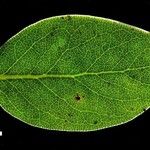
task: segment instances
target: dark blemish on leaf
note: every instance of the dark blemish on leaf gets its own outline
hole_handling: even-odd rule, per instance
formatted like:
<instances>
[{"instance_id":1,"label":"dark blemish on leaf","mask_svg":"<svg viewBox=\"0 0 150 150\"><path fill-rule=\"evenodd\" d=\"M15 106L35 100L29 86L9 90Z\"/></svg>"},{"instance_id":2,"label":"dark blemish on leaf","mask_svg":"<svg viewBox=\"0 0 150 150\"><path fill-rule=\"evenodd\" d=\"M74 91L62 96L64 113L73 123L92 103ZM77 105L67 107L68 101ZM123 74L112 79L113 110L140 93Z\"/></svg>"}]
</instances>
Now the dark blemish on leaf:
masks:
<instances>
[{"instance_id":1,"label":"dark blemish on leaf","mask_svg":"<svg viewBox=\"0 0 150 150\"><path fill-rule=\"evenodd\" d=\"M138 76L134 73L129 73L129 78L130 76L133 80L134 79Z\"/></svg>"},{"instance_id":2,"label":"dark blemish on leaf","mask_svg":"<svg viewBox=\"0 0 150 150\"><path fill-rule=\"evenodd\" d=\"M143 108L144 113L147 109L145 108Z\"/></svg>"},{"instance_id":3,"label":"dark blemish on leaf","mask_svg":"<svg viewBox=\"0 0 150 150\"><path fill-rule=\"evenodd\" d=\"M108 81L107 80L107 85L110 86L112 85L112 83Z\"/></svg>"},{"instance_id":4,"label":"dark blemish on leaf","mask_svg":"<svg viewBox=\"0 0 150 150\"><path fill-rule=\"evenodd\" d=\"M50 35L53 36L55 35L54 32L51 32Z\"/></svg>"},{"instance_id":5,"label":"dark blemish on leaf","mask_svg":"<svg viewBox=\"0 0 150 150\"><path fill-rule=\"evenodd\" d=\"M51 36L55 36L57 34L58 28L54 27L52 27L52 29L50 33Z\"/></svg>"},{"instance_id":6,"label":"dark blemish on leaf","mask_svg":"<svg viewBox=\"0 0 150 150\"><path fill-rule=\"evenodd\" d=\"M56 34L56 30L54 30L51 32L50 33L51 36L55 36Z\"/></svg>"},{"instance_id":7,"label":"dark blemish on leaf","mask_svg":"<svg viewBox=\"0 0 150 150\"><path fill-rule=\"evenodd\" d=\"M81 98L78 93L75 97L75 98L78 102Z\"/></svg>"},{"instance_id":8,"label":"dark blemish on leaf","mask_svg":"<svg viewBox=\"0 0 150 150\"><path fill-rule=\"evenodd\" d=\"M66 16L66 18L69 22L71 20L71 16L67 15L69 16Z\"/></svg>"},{"instance_id":9,"label":"dark blemish on leaf","mask_svg":"<svg viewBox=\"0 0 150 150\"><path fill-rule=\"evenodd\" d=\"M69 121L65 120L63 121L66 123Z\"/></svg>"},{"instance_id":10,"label":"dark blemish on leaf","mask_svg":"<svg viewBox=\"0 0 150 150\"><path fill-rule=\"evenodd\" d=\"M96 119L93 123L93 124L97 124L98 122Z\"/></svg>"},{"instance_id":11,"label":"dark blemish on leaf","mask_svg":"<svg viewBox=\"0 0 150 150\"><path fill-rule=\"evenodd\" d=\"M131 74L131 78L135 79L136 77L137 76L133 74L132 76Z\"/></svg>"},{"instance_id":12,"label":"dark blemish on leaf","mask_svg":"<svg viewBox=\"0 0 150 150\"><path fill-rule=\"evenodd\" d=\"M63 20L70 21L71 20L71 16L67 15L69 16L65 16L61 17Z\"/></svg>"},{"instance_id":13,"label":"dark blemish on leaf","mask_svg":"<svg viewBox=\"0 0 150 150\"><path fill-rule=\"evenodd\" d=\"M69 114L68 112L68 116L71 117L74 115L70 113Z\"/></svg>"},{"instance_id":14,"label":"dark blemish on leaf","mask_svg":"<svg viewBox=\"0 0 150 150\"><path fill-rule=\"evenodd\" d=\"M63 16L60 18L64 20L66 18Z\"/></svg>"},{"instance_id":15,"label":"dark blemish on leaf","mask_svg":"<svg viewBox=\"0 0 150 150\"><path fill-rule=\"evenodd\" d=\"M74 98L75 98L76 101L80 101L82 99L86 97L83 95L81 95L77 93Z\"/></svg>"}]
</instances>

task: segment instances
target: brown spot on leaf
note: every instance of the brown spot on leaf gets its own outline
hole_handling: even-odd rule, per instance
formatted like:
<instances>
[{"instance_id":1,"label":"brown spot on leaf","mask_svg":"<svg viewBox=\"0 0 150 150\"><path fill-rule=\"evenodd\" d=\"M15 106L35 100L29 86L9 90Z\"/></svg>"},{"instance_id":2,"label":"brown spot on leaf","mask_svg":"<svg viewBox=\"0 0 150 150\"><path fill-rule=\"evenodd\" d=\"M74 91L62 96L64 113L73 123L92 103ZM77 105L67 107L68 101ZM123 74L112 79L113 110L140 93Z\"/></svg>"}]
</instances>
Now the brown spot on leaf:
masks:
<instances>
[{"instance_id":1,"label":"brown spot on leaf","mask_svg":"<svg viewBox=\"0 0 150 150\"><path fill-rule=\"evenodd\" d=\"M79 94L78 93L75 97L75 98L78 102L81 98Z\"/></svg>"},{"instance_id":2,"label":"brown spot on leaf","mask_svg":"<svg viewBox=\"0 0 150 150\"><path fill-rule=\"evenodd\" d=\"M85 96L77 93L74 97L76 101L79 101L85 98Z\"/></svg>"}]
</instances>

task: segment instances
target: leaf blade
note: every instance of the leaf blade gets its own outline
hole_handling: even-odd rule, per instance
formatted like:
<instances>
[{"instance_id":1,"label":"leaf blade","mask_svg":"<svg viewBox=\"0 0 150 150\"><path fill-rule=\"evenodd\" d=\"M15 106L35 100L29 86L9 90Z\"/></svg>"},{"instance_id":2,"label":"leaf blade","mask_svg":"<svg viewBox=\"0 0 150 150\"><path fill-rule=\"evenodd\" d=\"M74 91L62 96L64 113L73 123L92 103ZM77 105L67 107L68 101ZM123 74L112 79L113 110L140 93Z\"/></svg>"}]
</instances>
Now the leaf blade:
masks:
<instances>
[{"instance_id":1,"label":"leaf blade","mask_svg":"<svg viewBox=\"0 0 150 150\"><path fill-rule=\"evenodd\" d=\"M108 20L86 16L73 16L62 16L44 20L28 27L4 44L0 50L5 52L1 56L0 62L1 66L0 71L0 103L3 108L14 116L27 123L38 127L56 130L83 131L95 130L121 124L130 120L142 113L144 108L149 108L150 104L150 90L149 86L150 80L149 76L150 72L150 58L148 57L150 53L150 40L149 33L127 25Z\"/></svg>"}]
</instances>

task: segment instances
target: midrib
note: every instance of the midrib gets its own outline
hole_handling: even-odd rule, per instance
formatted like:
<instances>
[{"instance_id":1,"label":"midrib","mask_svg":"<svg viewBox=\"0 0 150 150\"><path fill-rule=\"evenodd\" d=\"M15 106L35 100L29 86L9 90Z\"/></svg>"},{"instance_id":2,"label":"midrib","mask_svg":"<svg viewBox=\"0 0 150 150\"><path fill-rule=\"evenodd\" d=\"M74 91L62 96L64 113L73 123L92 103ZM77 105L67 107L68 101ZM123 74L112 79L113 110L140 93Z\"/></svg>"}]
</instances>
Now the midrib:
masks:
<instances>
[{"instance_id":1,"label":"midrib","mask_svg":"<svg viewBox=\"0 0 150 150\"><path fill-rule=\"evenodd\" d=\"M108 74L120 73L124 73L124 71L105 71L103 72L95 73L91 73L89 72L88 74L88 72L76 74L69 74L71 75L65 74L49 74L35 75L31 74L25 75L13 75L1 74L0 76L0 80L11 80L26 79L35 79L50 78L73 78L83 76L93 75Z\"/></svg>"},{"instance_id":2,"label":"midrib","mask_svg":"<svg viewBox=\"0 0 150 150\"><path fill-rule=\"evenodd\" d=\"M6 74L0 74L0 80L11 80L26 79L35 79L50 78L73 78L83 76L93 75L108 74L116 74L120 73L118 74L122 73L121 74L126 72L129 71L134 71L144 69L150 68L150 66L145 66L145 67L129 68L122 71L103 71L95 73L93 72L86 72L75 74L69 74L71 75L67 74L43 74L39 75L29 74L25 75L19 74L21 75L13 74L14 75Z\"/></svg>"}]
</instances>

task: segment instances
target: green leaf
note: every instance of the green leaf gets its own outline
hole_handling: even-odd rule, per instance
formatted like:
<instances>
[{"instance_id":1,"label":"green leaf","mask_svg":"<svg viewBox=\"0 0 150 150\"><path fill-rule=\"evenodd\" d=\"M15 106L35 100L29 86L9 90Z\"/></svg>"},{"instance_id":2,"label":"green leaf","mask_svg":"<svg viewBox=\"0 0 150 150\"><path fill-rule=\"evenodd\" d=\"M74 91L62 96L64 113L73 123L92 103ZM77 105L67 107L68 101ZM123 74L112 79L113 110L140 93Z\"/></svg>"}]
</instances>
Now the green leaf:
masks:
<instances>
[{"instance_id":1,"label":"green leaf","mask_svg":"<svg viewBox=\"0 0 150 150\"><path fill-rule=\"evenodd\" d=\"M121 124L129 121L141 114L150 107L150 32L115 21L98 17L75 15L68 15L49 18L38 22L26 28L13 37L0 47L0 106L10 114L22 121L33 126L54 130L79 131L85 131L96 130Z\"/></svg>"}]
</instances>

